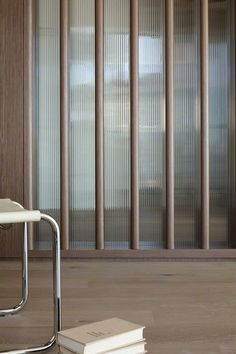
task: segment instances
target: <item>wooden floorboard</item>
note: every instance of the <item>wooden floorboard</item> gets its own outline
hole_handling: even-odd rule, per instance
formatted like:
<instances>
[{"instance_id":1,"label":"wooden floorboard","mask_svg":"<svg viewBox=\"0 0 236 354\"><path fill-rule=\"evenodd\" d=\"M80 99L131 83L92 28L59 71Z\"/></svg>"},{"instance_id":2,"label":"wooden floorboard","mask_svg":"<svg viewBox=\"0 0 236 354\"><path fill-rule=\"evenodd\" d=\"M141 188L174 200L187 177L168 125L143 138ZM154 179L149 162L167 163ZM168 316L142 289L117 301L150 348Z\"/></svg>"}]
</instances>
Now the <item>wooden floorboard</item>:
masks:
<instances>
[{"instance_id":1,"label":"wooden floorboard","mask_svg":"<svg viewBox=\"0 0 236 354\"><path fill-rule=\"evenodd\" d=\"M62 260L63 329L116 316L142 324L146 326L145 335L147 342L148 353L155 354L236 354L236 265L233 261L229 262L162 262L135 261L129 262ZM17 348L27 344L38 344L47 340L51 332L52 318L52 267L49 261L32 261L30 263L30 299L24 310L16 316L7 318L0 318L0 350L11 348ZM16 303L20 296L20 264L15 261L0 261L0 306L4 307ZM57 352L55 347L52 352Z\"/></svg>"}]
</instances>

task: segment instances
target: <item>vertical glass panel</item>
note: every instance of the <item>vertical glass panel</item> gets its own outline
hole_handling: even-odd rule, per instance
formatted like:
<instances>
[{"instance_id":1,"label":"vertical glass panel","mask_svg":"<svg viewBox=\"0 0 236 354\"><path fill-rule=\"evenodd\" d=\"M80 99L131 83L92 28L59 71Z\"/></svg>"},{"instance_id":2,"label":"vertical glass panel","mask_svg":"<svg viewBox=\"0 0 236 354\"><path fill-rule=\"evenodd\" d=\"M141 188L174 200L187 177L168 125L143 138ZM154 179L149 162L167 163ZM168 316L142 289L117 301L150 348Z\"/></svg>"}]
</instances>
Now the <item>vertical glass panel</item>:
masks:
<instances>
[{"instance_id":1,"label":"vertical glass panel","mask_svg":"<svg viewBox=\"0 0 236 354\"><path fill-rule=\"evenodd\" d=\"M139 101L140 108L139 109L140 130L139 141L140 146L139 153L139 171L140 185L139 189L140 201L140 248L163 248L164 244L163 215L165 204L165 141L164 98L164 0L140 0L139 3Z\"/></svg>"},{"instance_id":2,"label":"vertical glass panel","mask_svg":"<svg viewBox=\"0 0 236 354\"><path fill-rule=\"evenodd\" d=\"M36 84L36 137L37 159L36 165L37 177L37 207L42 211L51 215L58 220L59 219L60 199L60 93L59 50L60 37L59 36L59 0L37 0L37 25L36 68L36 73L37 77ZM36 247L42 249L46 249L50 247L51 243L51 230L45 224L40 222L36 239Z\"/></svg>"},{"instance_id":3,"label":"vertical glass panel","mask_svg":"<svg viewBox=\"0 0 236 354\"><path fill-rule=\"evenodd\" d=\"M94 0L70 0L70 204L70 225L71 249L84 248L95 248L95 5Z\"/></svg>"},{"instance_id":4,"label":"vertical glass panel","mask_svg":"<svg viewBox=\"0 0 236 354\"><path fill-rule=\"evenodd\" d=\"M175 162L175 248L197 248L199 245L199 228L200 182L200 147L199 124L199 76L200 71L199 58L199 0L176 0L174 3L174 113L175 127L174 140Z\"/></svg>"},{"instance_id":5,"label":"vertical glass panel","mask_svg":"<svg viewBox=\"0 0 236 354\"><path fill-rule=\"evenodd\" d=\"M234 118L233 106L235 99L232 89L234 73L233 66L235 62L233 58L233 25L232 20L235 13L233 10L233 1L227 0L216 1L210 0L209 3L209 129L210 151L210 243L211 247L218 248L228 247L230 232L232 234L230 216L232 206L233 184L234 177L233 169L235 154L234 140L235 136L234 129Z\"/></svg>"},{"instance_id":6,"label":"vertical glass panel","mask_svg":"<svg viewBox=\"0 0 236 354\"><path fill-rule=\"evenodd\" d=\"M104 74L104 143L105 153L104 157L105 165L105 248L128 248L130 241L130 109L129 58L129 1L125 0L105 0L104 3L105 10L104 15Z\"/></svg>"}]
</instances>

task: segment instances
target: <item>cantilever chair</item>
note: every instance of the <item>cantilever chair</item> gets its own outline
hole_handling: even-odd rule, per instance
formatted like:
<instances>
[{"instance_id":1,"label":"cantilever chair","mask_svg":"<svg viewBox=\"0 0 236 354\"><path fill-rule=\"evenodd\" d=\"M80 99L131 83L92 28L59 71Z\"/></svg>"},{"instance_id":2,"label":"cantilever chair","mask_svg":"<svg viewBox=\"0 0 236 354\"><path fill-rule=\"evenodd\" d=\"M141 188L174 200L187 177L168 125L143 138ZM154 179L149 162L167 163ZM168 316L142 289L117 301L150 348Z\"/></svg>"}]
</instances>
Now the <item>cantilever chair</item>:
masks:
<instances>
[{"instance_id":1,"label":"cantilever chair","mask_svg":"<svg viewBox=\"0 0 236 354\"><path fill-rule=\"evenodd\" d=\"M20 204L9 199L0 199L0 228L6 230L16 223L24 223L23 248L22 271L22 300L12 308L0 309L0 317L2 317L15 314L21 310L27 302L29 290L28 273L28 246L27 223L32 222L40 222L40 220L45 220L50 224L53 232L53 247L54 251L53 260L53 286L54 308L54 332L51 338L47 343L40 346L5 351L0 353L17 354L23 354L37 352L41 352L47 350L55 344L57 332L61 330L61 297L60 252L60 233L58 225L54 219L51 216L44 214L37 210L30 211L23 208Z\"/></svg>"}]
</instances>

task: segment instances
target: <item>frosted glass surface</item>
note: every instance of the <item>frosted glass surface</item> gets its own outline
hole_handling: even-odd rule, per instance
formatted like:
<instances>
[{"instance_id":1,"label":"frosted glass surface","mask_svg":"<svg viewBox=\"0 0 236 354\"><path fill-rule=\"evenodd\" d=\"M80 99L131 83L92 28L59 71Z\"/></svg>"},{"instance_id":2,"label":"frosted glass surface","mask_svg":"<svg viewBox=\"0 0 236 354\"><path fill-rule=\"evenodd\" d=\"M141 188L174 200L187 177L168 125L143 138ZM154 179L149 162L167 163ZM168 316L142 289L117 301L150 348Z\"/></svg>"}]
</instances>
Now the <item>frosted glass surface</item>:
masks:
<instances>
[{"instance_id":1,"label":"frosted glass surface","mask_svg":"<svg viewBox=\"0 0 236 354\"><path fill-rule=\"evenodd\" d=\"M91 248L95 248L95 4L94 0L70 0L70 237L72 249Z\"/></svg>"},{"instance_id":2,"label":"frosted glass surface","mask_svg":"<svg viewBox=\"0 0 236 354\"><path fill-rule=\"evenodd\" d=\"M200 198L200 148L199 83L200 74L199 37L199 7L200 1L196 0L175 0L174 5L174 120L175 126L174 138L175 178L175 248L197 248L199 244L199 232L200 220L199 216Z\"/></svg>"},{"instance_id":3,"label":"frosted glass surface","mask_svg":"<svg viewBox=\"0 0 236 354\"><path fill-rule=\"evenodd\" d=\"M104 0L104 146L105 248L110 249L130 249L131 184L130 168L130 0ZM174 106L175 238L175 248L200 248L201 201L200 120L200 0L174 0ZM139 172L140 228L140 249L165 248L165 215L166 211L165 170L165 143L165 50L164 46L165 32L165 0L139 0ZM70 144L70 249L95 249L95 243L95 50L95 0L69 0L69 43L70 111L69 122ZM235 74L235 0L209 0L209 116L210 190L210 247L215 248L225 248L231 246L235 231ZM60 38L59 22L60 0L36 0L37 11L36 28L36 81L35 119L37 208L59 220L60 202ZM51 234L48 226L41 223L36 235L36 248L45 249L51 247Z\"/></svg>"},{"instance_id":4,"label":"frosted glass surface","mask_svg":"<svg viewBox=\"0 0 236 354\"><path fill-rule=\"evenodd\" d=\"M37 34L36 57L36 137L37 159L36 163L37 173L37 207L42 211L51 215L59 222L60 202L60 85L59 52L60 35L59 32L59 0L37 0L37 19L36 28ZM51 231L48 225L40 223L38 229L36 240L36 247L42 249L48 249L51 245Z\"/></svg>"},{"instance_id":5,"label":"frosted glass surface","mask_svg":"<svg viewBox=\"0 0 236 354\"><path fill-rule=\"evenodd\" d=\"M164 0L140 0L139 3L139 178L140 184L139 188L140 208L140 248L144 249L149 248L163 248L164 244L164 219L165 197L165 138L164 85Z\"/></svg>"},{"instance_id":6,"label":"frosted glass surface","mask_svg":"<svg viewBox=\"0 0 236 354\"><path fill-rule=\"evenodd\" d=\"M105 175L105 248L129 248L130 242L130 92L129 45L129 33L130 29L129 16L129 1L123 0L105 0L104 4L104 103L104 159L105 167L104 171Z\"/></svg>"},{"instance_id":7,"label":"frosted glass surface","mask_svg":"<svg viewBox=\"0 0 236 354\"><path fill-rule=\"evenodd\" d=\"M235 13L233 9L233 1L228 0L214 1L210 0L209 3L209 128L210 150L210 243L212 248L227 248L230 240L230 234L233 238L232 221L231 217L232 209L232 204L235 197L233 196L235 179L234 169L235 149L235 127L234 123L235 117L234 113L235 97L233 83L235 80L235 72L233 68L235 64L234 48L233 44L235 40L234 34L235 30L233 27L235 21L233 15Z\"/></svg>"}]
</instances>

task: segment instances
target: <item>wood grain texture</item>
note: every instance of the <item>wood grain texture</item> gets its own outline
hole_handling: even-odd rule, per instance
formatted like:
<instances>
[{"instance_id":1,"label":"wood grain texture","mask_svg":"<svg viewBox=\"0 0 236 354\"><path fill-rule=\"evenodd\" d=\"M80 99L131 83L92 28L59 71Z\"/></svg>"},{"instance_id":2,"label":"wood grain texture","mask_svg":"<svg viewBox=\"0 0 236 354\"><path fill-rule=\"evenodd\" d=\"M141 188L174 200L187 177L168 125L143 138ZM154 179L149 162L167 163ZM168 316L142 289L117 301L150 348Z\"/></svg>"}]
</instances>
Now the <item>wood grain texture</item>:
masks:
<instances>
[{"instance_id":1,"label":"wood grain texture","mask_svg":"<svg viewBox=\"0 0 236 354\"><path fill-rule=\"evenodd\" d=\"M236 257L236 249L213 249L209 250L193 249L163 250L165 249L154 249L152 250L73 250L61 251L61 256L64 258L93 259L98 259L102 260L107 259L120 259L133 260L137 259L142 260L198 260L224 260L226 261L230 259L235 261ZM37 250L29 252L30 257L35 258L48 258L52 257L52 251Z\"/></svg>"},{"instance_id":2,"label":"wood grain texture","mask_svg":"<svg viewBox=\"0 0 236 354\"><path fill-rule=\"evenodd\" d=\"M231 59L231 66L233 80L230 80L231 89L233 99L231 101L231 113L233 117L236 117L236 3L235 1L231 3L230 7L231 15L231 38L232 42ZM236 217L235 219L236 211L236 176L235 172L234 173L234 179L231 181L232 185L231 199L230 222L230 245L232 248L236 248ZM230 145L231 153L231 162L230 160L232 171L234 171L236 171L236 141L235 136L231 141L231 147ZM233 132L235 132L236 126L235 118L231 122L231 128Z\"/></svg>"},{"instance_id":3,"label":"wood grain texture","mask_svg":"<svg viewBox=\"0 0 236 354\"><path fill-rule=\"evenodd\" d=\"M24 82L23 77L24 73L23 48L23 11L24 9L22 0L0 0L0 179L0 198L8 197L23 204L23 193L24 189L23 182L23 140L24 136L23 109L23 102ZM21 238L22 226L16 226L10 230L4 232L0 231L0 256L19 255L21 248Z\"/></svg>"},{"instance_id":4,"label":"wood grain texture","mask_svg":"<svg viewBox=\"0 0 236 354\"><path fill-rule=\"evenodd\" d=\"M144 334L147 341L148 354L234 354L236 343L236 289L235 276L236 266L234 262L110 262L83 262L71 261L62 261L63 329L116 316L142 324L146 326ZM52 317L52 266L50 261L32 261L30 265L30 296L29 301L24 310L16 316L0 319L0 350L30 344L38 344L47 340L51 333ZM0 261L0 307L14 304L20 295L20 263L12 262ZM52 352L57 352L55 347Z\"/></svg>"}]
</instances>

